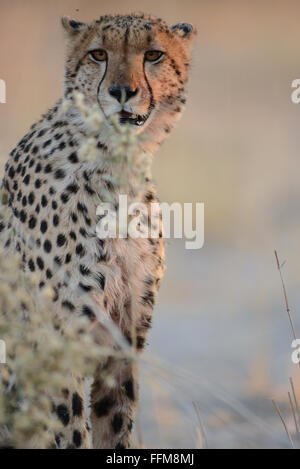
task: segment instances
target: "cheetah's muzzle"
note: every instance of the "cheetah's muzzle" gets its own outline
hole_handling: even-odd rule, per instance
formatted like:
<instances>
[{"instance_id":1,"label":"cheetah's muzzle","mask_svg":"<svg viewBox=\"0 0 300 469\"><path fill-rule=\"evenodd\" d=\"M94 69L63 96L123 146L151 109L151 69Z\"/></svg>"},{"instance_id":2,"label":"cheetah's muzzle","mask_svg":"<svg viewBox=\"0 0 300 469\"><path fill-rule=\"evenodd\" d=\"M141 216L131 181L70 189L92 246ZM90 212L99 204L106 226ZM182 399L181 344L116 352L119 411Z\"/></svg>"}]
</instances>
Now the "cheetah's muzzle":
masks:
<instances>
[{"instance_id":1,"label":"cheetah's muzzle","mask_svg":"<svg viewBox=\"0 0 300 469\"><path fill-rule=\"evenodd\" d=\"M149 109L148 113L144 115L140 115L131 113L124 110L120 111L119 116L120 114L120 123L123 124L129 123L130 125L143 126L148 119L151 113L152 109Z\"/></svg>"}]
</instances>

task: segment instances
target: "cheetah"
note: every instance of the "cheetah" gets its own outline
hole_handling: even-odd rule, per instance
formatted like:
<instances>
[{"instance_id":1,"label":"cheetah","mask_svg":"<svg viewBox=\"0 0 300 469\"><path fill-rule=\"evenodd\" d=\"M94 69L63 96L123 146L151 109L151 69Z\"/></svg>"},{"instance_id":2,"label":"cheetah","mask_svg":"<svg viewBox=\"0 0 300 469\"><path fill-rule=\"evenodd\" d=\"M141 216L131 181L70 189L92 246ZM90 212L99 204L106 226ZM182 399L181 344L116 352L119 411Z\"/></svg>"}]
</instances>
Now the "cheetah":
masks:
<instances>
[{"instance_id":1,"label":"cheetah","mask_svg":"<svg viewBox=\"0 0 300 469\"><path fill-rule=\"evenodd\" d=\"M189 23L180 23L170 28L161 18L143 14L103 16L89 24L62 17L62 23L66 45L66 59L63 96L29 131L10 154L3 179L3 189L8 197L15 235L13 246L22 256L24 269L39 276L39 290L49 286L54 289L53 310L69 320L77 314L87 316L91 322L93 336L98 344L115 346L111 334L105 332L99 320L103 314L111 318L129 344L142 353L150 327L154 304L164 270L164 236L153 239L99 239L96 233L97 217L93 194L101 196L103 187L113 193L117 189L104 177L112 171L110 167L101 165L101 157L110 153L111 143L104 133L98 137L99 160L92 165L79 159L78 151L86 136L84 127L77 117L63 108L64 99L72 103L75 91L81 93L87 106L97 103L105 118L105 126L111 126L110 117L117 116L121 125L129 125L136 134L145 136L139 142L139 152L153 153L169 134L182 112L186 101L186 87L189 75L192 42L196 31ZM92 386L90 400L93 449L126 449L132 446L131 433L138 396L137 372L134 366L126 360L109 358L100 362ZM82 384L80 379L74 379L74 389L65 389L54 400L54 411L64 426L64 432L55 438L57 448L90 448L90 440L87 428ZM146 177L140 200L149 205L158 200L153 181ZM114 386L109 386L103 378L104 369L114 375ZM133 341L132 330L133 320L136 337Z\"/></svg>"}]
</instances>

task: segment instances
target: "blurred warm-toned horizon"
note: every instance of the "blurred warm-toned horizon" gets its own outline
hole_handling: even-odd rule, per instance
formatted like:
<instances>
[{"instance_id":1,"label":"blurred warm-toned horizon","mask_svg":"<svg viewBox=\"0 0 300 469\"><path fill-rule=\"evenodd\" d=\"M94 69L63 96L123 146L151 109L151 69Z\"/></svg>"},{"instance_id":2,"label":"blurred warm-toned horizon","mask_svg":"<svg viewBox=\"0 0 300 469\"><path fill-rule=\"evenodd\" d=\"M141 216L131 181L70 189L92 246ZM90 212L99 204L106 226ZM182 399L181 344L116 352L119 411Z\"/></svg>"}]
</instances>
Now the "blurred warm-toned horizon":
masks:
<instances>
[{"instance_id":1,"label":"blurred warm-toned horizon","mask_svg":"<svg viewBox=\"0 0 300 469\"><path fill-rule=\"evenodd\" d=\"M32 124L61 96L64 62L64 41L59 18L64 15L83 21L90 21L104 14L143 11L162 17L171 25L183 21L192 23L198 30L194 51L187 107L183 118L168 140L155 155L153 169L161 201L205 202L205 247L197 252L185 251L183 243L172 241L168 243L168 268L157 306L149 353L156 354L198 376L199 389L194 385L187 403L184 393L180 394L180 422L188 416L193 421L192 400L199 400L207 427L211 446L230 447L286 446L285 436L269 401L274 396L286 403L289 374L294 372L290 357L291 334L285 313L273 252L275 247L287 262L284 269L296 326L300 326L300 189L299 130L300 106L291 102L291 82L300 76L300 2L295 0L167 0L163 1L106 0L0 0L0 78L5 80L7 88L7 104L0 104L0 170L9 152ZM166 403L168 399L162 399L163 407L158 413L165 424L158 438L154 427L147 423L149 445L189 446L189 433L175 431L178 422ZM239 400L245 412L238 419L228 407L228 399L216 392L222 387L229 396ZM152 420L148 409L142 419ZM155 386L154 394L164 394ZM190 423L184 421L183 428L190 428ZM270 427L263 427L262 420L266 421ZM208 388L200 388L205 381Z\"/></svg>"}]
</instances>

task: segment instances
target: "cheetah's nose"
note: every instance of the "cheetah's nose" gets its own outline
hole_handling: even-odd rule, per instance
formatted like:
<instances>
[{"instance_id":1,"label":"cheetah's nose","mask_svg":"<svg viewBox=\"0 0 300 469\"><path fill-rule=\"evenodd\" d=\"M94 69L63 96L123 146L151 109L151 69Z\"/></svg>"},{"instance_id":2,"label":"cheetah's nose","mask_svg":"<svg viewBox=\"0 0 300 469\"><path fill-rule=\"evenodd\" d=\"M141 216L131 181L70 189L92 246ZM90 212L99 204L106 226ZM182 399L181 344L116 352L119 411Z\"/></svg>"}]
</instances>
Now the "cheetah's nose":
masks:
<instances>
[{"instance_id":1,"label":"cheetah's nose","mask_svg":"<svg viewBox=\"0 0 300 469\"><path fill-rule=\"evenodd\" d=\"M122 101L126 102L133 97L137 95L138 91L138 87L134 90L132 90L130 86L113 85L109 90L109 94L115 98L120 104Z\"/></svg>"}]
</instances>

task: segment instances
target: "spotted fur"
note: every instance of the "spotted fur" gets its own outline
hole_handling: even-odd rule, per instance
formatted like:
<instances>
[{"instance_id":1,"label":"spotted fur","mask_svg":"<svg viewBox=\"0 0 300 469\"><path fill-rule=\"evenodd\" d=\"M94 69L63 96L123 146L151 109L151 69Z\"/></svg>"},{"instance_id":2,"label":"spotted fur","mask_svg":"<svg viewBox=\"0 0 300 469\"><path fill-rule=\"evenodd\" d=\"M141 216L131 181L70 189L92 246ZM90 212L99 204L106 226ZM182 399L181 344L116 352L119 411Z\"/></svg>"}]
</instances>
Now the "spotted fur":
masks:
<instances>
[{"instance_id":1,"label":"spotted fur","mask_svg":"<svg viewBox=\"0 0 300 469\"><path fill-rule=\"evenodd\" d=\"M22 253L25 270L37 273L40 279L39 290L51 285L54 290L53 312L68 320L78 314L86 315L93 324L92 333L99 344L115 346L114 341L101 324L101 318L106 316L111 318L128 341L142 351L151 325L152 311L164 269L164 239L98 239L95 229L97 223L95 193L101 199L107 189L117 198L117 190L105 177L111 168L102 169L101 161L93 165L79 161L78 150L85 138L84 128L75 118L66 114L60 99L30 130L11 153L6 165L3 187L8 196L13 222L8 228L13 228L15 235L13 247ZM140 151L153 151L169 133L183 109L190 61L190 45L195 33L190 25L181 23L171 28L161 19L144 15L104 16L89 25L66 18L62 19L67 45L64 91L64 98L73 99L73 90L83 93L87 105L97 102L107 118L121 111L148 117L144 124L136 127L136 133L141 133L148 138L141 140ZM93 446L97 448L129 448L131 443L130 436L138 394L135 368L125 360L109 359L99 363L91 394L91 415ZM58 448L89 448L89 434L87 428L81 379L76 379L73 389L63 390L60 396L53 397L54 409L64 428L64 432L54 437ZM147 179L141 199L147 204L158 200L152 182ZM133 90L125 104L118 101L111 91L115 86ZM99 48L107 50L108 58L107 63L95 63L88 52ZM163 60L156 64L145 62L146 50L159 50L164 52ZM110 143L104 135L99 135L98 147L103 154L110 151ZM103 378L109 374L115 378L113 388ZM137 336L132 337L133 325Z\"/></svg>"}]
</instances>

